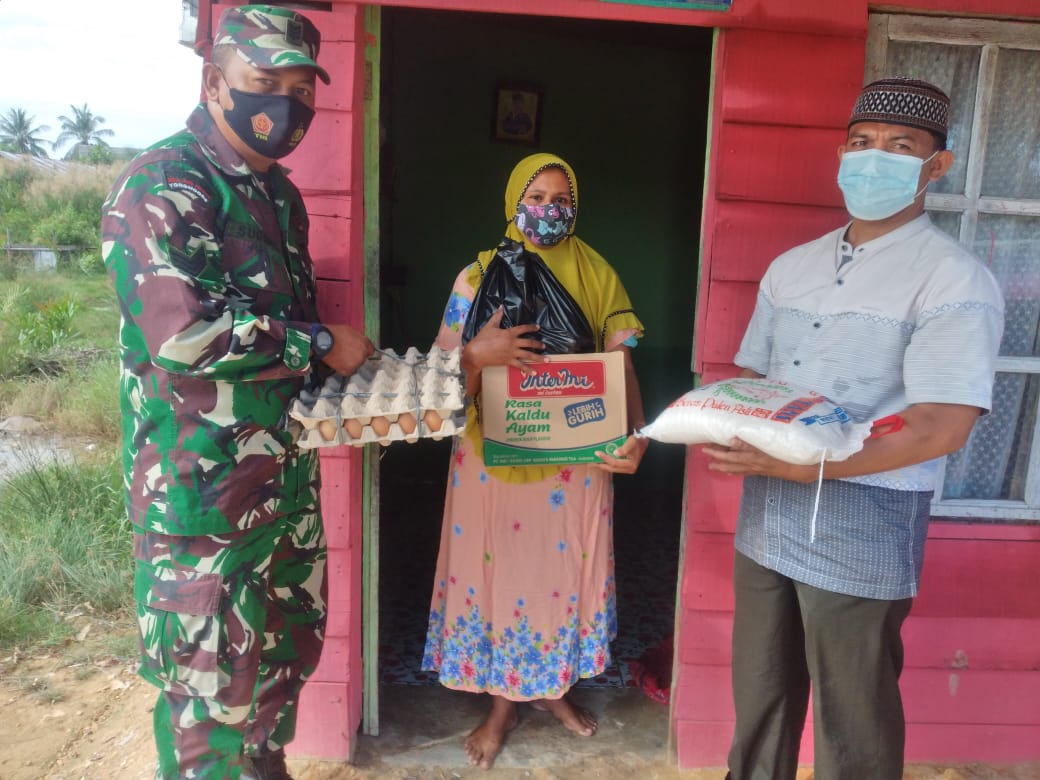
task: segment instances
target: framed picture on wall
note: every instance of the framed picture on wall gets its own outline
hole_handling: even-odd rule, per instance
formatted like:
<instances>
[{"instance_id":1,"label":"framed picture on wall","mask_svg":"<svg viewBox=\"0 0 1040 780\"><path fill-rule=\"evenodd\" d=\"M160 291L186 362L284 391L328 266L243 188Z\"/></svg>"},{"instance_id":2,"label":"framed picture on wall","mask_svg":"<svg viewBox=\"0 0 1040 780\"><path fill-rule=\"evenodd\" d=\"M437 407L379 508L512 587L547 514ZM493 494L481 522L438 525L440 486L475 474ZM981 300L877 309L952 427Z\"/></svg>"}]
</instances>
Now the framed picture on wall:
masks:
<instances>
[{"instance_id":1,"label":"framed picture on wall","mask_svg":"<svg viewBox=\"0 0 1040 780\"><path fill-rule=\"evenodd\" d=\"M540 88L527 85L501 83L495 86L494 100L492 138L496 141L534 146L539 143L541 116L542 92Z\"/></svg>"}]
</instances>

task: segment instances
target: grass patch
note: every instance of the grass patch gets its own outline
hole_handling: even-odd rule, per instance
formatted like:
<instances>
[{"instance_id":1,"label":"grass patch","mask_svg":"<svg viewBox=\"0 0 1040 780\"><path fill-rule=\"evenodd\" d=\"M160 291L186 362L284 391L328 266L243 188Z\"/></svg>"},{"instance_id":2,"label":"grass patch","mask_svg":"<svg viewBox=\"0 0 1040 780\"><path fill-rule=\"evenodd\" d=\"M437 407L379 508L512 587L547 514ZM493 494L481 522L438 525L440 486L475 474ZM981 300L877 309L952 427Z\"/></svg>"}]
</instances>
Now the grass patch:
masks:
<instances>
[{"instance_id":1,"label":"grass patch","mask_svg":"<svg viewBox=\"0 0 1040 780\"><path fill-rule=\"evenodd\" d=\"M29 416L42 421L50 432L66 437L83 437L114 444L119 438L120 416L117 397L119 378L118 356L113 352L98 352L64 365L61 371L53 375L42 374L25 378L15 383L8 383L0 395L0 403L6 416L18 415Z\"/></svg>"},{"instance_id":2,"label":"grass patch","mask_svg":"<svg viewBox=\"0 0 1040 780\"><path fill-rule=\"evenodd\" d=\"M69 635L70 628L61 617L85 605L89 610L108 615L125 610L131 598L132 566L131 536L123 505L120 470L114 455L89 463L27 463L25 469L0 487L0 647L38 641L53 641Z\"/></svg>"}]
</instances>

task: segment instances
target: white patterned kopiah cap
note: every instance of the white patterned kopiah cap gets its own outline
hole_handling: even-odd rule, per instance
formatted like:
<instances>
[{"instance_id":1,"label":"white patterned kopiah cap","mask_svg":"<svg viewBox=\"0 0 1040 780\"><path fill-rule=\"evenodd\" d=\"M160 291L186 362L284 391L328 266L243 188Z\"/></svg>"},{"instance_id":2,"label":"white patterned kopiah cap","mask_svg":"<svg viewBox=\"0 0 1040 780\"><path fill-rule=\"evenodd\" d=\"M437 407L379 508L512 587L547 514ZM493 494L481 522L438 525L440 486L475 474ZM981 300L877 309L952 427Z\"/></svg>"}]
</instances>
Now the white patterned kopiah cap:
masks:
<instances>
[{"instance_id":1,"label":"white patterned kopiah cap","mask_svg":"<svg viewBox=\"0 0 1040 780\"><path fill-rule=\"evenodd\" d=\"M874 81L864 87L857 100L848 123L849 127L858 122L881 122L904 125L934 132L945 138L948 132L949 122L950 99L941 89L926 81L901 77L894 77Z\"/></svg>"}]
</instances>

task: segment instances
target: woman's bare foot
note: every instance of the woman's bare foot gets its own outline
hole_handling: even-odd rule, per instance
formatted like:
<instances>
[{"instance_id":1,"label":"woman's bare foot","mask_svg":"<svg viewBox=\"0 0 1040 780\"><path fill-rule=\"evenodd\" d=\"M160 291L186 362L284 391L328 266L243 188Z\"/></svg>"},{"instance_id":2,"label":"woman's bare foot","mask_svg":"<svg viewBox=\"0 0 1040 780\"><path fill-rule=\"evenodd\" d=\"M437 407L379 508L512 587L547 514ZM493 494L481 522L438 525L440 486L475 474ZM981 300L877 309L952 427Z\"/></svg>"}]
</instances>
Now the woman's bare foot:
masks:
<instances>
[{"instance_id":1,"label":"woman's bare foot","mask_svg":"<svg viewBox=\"0 0 1040 780\"><path fill-rule=\"evenodd\" d=\"M580 706L573 703L570 699L569 694L557 699L545 699L530 701L531 706L535 709L549 712L569 730L579 735L588 737L593 736L596 732L598 724L592 713Z\"/></svg>"},{"instance_id":2,"label":"woman's bare foot","mask_svg":"<svg viewBox=\"0 0 1040 780\"><path fill-rule=\"evenodd\" d=\"M506 734L518 725L516 703L499 696L493 696L492 709L482 723L469 734L464 743L465 750L472 764L486 770L491 768L504 743Z\"/></svg>"}]
</instances>

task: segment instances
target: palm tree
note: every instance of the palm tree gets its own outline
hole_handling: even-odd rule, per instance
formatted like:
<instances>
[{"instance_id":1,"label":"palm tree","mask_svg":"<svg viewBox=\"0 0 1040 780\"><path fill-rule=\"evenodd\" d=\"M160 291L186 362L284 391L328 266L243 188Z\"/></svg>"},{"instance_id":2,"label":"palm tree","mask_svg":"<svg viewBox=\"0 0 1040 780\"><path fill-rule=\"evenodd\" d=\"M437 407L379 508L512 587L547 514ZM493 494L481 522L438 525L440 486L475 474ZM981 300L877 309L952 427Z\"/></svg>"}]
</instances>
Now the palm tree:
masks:
<instances>
[{"instance_id":1,"label":"palm tree","mask_svg":"<svg viewBox=\"0 0 1040 780\"><path fill-rule=\"evenodd\" d=\"M111 129L100 127L105 121L104 117L92 113L85 102L82 108L69 105L73 113L71 118L62 115L58 117L61 123L61 132L53 143L53 148L57 148L70 140L74 140L77 145L108 145L103 139L115 135Z\"/></svg>"},{"instance_id":2,"label":"palm tree","mask_svg":"<svg viewBox=\"0 0 1040 780\"><path fill-rule=\"evenodd\" d=\"M46 132L51 128L45 125L34 126L35 116L30 116L22 109L10 108L5 116L0 116L0 144L5 150L44 158L48 157L41 140L37 137L39 133Z\"/></svg>"}]
</instances>

